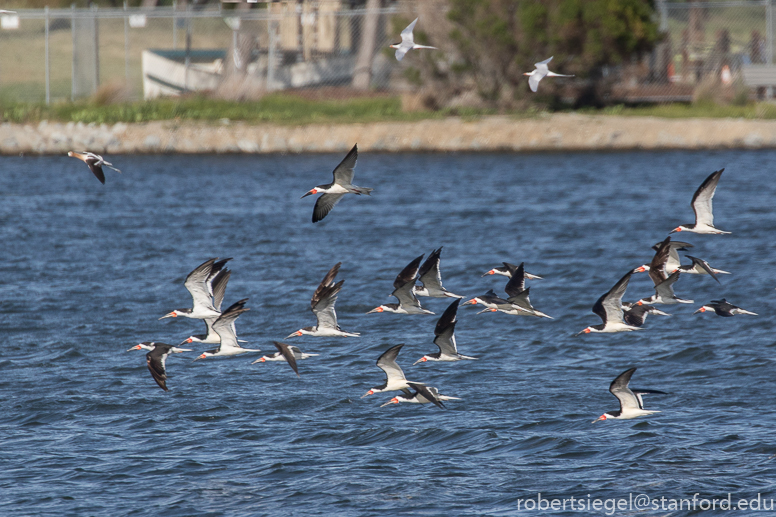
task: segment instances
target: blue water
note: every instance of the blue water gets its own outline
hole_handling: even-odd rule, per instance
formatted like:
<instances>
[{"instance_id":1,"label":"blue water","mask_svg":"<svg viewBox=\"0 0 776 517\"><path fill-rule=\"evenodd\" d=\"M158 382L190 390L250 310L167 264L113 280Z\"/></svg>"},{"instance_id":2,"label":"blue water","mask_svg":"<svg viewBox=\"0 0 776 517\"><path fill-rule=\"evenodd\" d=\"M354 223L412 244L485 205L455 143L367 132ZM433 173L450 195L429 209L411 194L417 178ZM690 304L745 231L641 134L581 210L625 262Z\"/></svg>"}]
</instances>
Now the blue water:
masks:
<instances>
[{"instance_id":1,"label":"blue water","mask_svg":"<svg viewBox=\"0 0 776 517\"><path fill-rule=\"evenodd\" d=\"M110 156L125 174L108 173L103 187L80 162L66 157L7 157L0 159L1 282L0 423L0 514L7 516L466 515L534 515L519 501L531 498L629 498L629 494L668 498L776 498L775 396L776 222L776 152L727 151L599 154L361 154L355 183L376 189L371 198L347 196L321 224L310 223L314 199L299 197L315 185L329 181L331 170L344 154L293 156ZM341 260L344 285L337 306L342 328L363 333L361 339L296 338L293 343L320 356L300 363L300 379L283 363L250 364L256 355L193 362L195 351L168 359L169 392L160 391L147 371L144 353L124 351L142 340L175 343L202 330L200 321L158 318L174 308L191 306L182 280L193 267L215 256L233 258L225 305L247 296L251 310L236 322L240 336L264 351L275 351L271 343L314 321L308 299L328 268ZM726 236L675 235L696 245L692 253L731 273L718 284L707 276L684 275L675 292L696 304L666 307L673 317L649 316L644 332L573 337L583 327L601 322L589 309L628 270L651 260L653 246L678 224L693 222L690 197L708 173L726 166L714 201L717 226L734 233ZM395 274L416 256L441 246L444 285L467 297L503 288L506 278L479 276L502 261L521 263L546 279L529 282L533 304L555 320L482 313L462 306L456 333L460 351L480 361L410 365L431 351L436 317L363 313L388 300ZM360 396L385 378L373 362L386 348L405 342L399 361L409 376L464 400L447 402L447 410L407 404L378 408L393 395ZM613 377L636 365L632 385L670 393L646 397L646 407L663 412L638 420L590 423L618 402L607 390ZM720 296L760 315L723 318L692 311ZM652 295L651 281L644 273L632 278L625 300ZM424 305L440 315L449 301L423 298ZM696 515L682 511L647 510L648 515ZM601 515L593 509L544 515Z\"/></svg>"}]
</instances>

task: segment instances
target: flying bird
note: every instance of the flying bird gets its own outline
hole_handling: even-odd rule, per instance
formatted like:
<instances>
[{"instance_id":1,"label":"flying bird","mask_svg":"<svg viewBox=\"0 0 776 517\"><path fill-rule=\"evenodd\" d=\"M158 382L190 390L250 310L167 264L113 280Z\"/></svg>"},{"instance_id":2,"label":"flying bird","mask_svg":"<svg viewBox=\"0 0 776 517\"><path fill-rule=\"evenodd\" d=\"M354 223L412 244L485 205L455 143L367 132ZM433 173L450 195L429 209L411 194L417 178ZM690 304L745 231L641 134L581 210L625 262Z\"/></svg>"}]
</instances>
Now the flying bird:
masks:
<instances>
[{"instance_id":1,"label":"flying bird","mask_svg":"<svg viewBox=\"0 0 776 517\"><path fill-rule=\"evenodd\" d=\"M687 251L684 246L688 244L675 241L670 242L668 258L664 266L664 271L669 274L678 271L688 274L708 274L719 283L720 282L716 275L721 274L732 274L729 272L714 268L705 260L688 255L685 256L691 260L691 264L682 265L677 251ZM646 264L634 270L635 273L650 271L650 265ZM653 249L657 250L662 243L658 243Z\"/></svg>"},{"instance_id":2,"label":"flying bird","mask_svg":"<svg viewBox=\"0 0 776 517\"><path fill-rule=\"evenodd\" d=\"M482 305L485 309L476 314L479 314L486 312L492 312L500 310L504 311L515 310L524 310L499 297L491 288L486 294L474 297L462 304L462 306L471 305Z\"/></svg>"},{"instance_id":3,"label":"flying bird","mask_svg":"<svg viewBox=\"0 0 776 517\"><path fill-rule=\"evenodd\" d=\"M196 319L218 318L222 313L214 305L213 283L218 274L224 266L230 259L226 259L219 261L216 257L205 262L196 268L186 277L184 285L191 295L193 302L192 308L175 309L159 319L179 316Z\"/></svg>"},{"instance_id":4,"label":"flying bird","mask_svg":"<svg viewBox=\"0 0 776 517\"><path fill-rule=\"evenodd\" d=\"M721 274L730 274L732 273L714 268L706 261L686 254L687 258L691 259L692 263L687 265L682 265L677 269L683 273L690 274L708 274L719 283L720 282L716 275Z\"/></svg>"},{"instance_id":5,"label":"flying bird","mask_svg":"<svg viewBox=\"0 0 776 517\"><path fill-rule=\"evenodd\" d=\"M486 308L478 313L479 314L486 312L503 312L511 315L544 317L545 318L553 319L553 318L535 309L531 304L529 297L530 288L525 288L525 281L524 264L522 263L518 266L509 265L510 273L509 280L504 289L509 299L504 300L495 295L491 289L485 296L476 297L464 303L464 305L481 303Z\"/></svg>"},{"instance_id":6,"label":"flying bird","mask_svg":"<svg viewBox=\"0 0 776 517\"><path fill-rule=\"evenodd\" d=\"M680 271L675 271L664 280L655 286L655 294L648 298L644 298L635 303L640 304L688 304L695 302L692 300L682 299L676 296L673 289L673 285L679 279Z\"/></svg>"},{"instance_id":7,"label":"flying bird","mask_svg":"<svg viewBox=\"0 0 776 517\"><path fill-rule=\"evenodd\" d=\"M364 395L361 398L377 393L391 391L403 391L406 396L413 396L409 390L411 381L407 381L403 371L396 361L398 355L404 345L400 344L390 348L379 357L376 364L379 368L383 370L386 376L386 381L382 384L372 388ZM421 385L425 384L416 382L414 384Z\"/></svg>"},{"instance_id":8,"label":"flying bird","mask_svg":"<svg viewBox=\"0 0 776 517\"><path fill-rule=\"evenodd\" d=\"M213 324L213 329L218 335L220 339L220 344L217 348L204 352L194 360L204 359L210 357L233 356L251 352L260 352L260 349L250 349L241 347L238 342L235 327L235 321L241 314L251 309L243 307L244 303L237 302L224 311Z\"/></svg>"},{"instance_id":9,"label":"flying bird","mask_svg":"<svg viewBox=\"0 0 776 517\"><path fill-rule=\"evenodd\" d=\"M435 49L437 47L421 45L414 43L414 38L413 31L418 19L417 17L414 21L401 32L401 42L396 44L391 44L390 48L396 48L395 56L398 61L401 61L407 52L414 49Z\"/></svg>"},{"instance_id":10,"label":"flying bird","mask_svg":"<svg viewBox=\"0 0 776 517\"><path fill-rule=\"evenodd\" d=\"M358 155L357 145L355 145L338 166L333 170L333 181L328 184L318 186L312 189L302 196L302 198L319 193L323 193L316 202L313 213L312 222L315 223L323 219L340 200L347 193L371 195L370 193L375 189L356 186L352 184L356 164Z\"/></svg>"},{"instance_id":11,"label":"flying bird","mask_svg":"<svg viewBox=\"0 0 776 517\"><path fill-rule=\"evenodd\" d=\"M442 286L440 267L440 257L442 246L432 252L420 268L418 274L422 286L413 286L415 296L422 296L440 298L448 297L453 298L461 298L463 297L450 292Z\"/></svg>"},{"instance_id":12,"label":"flying bird","mask_svg":"<svg viewBox=\"0 0 776 517\"><path fill-rule=\"evenodd\" d=\"M637 389L630 389L628 385L633 374L638 369L634 367L620 374L611 384L609 390L620 402L620 410L607 412L602 415L591 423L609 419L631 419L659 412L654 410L644 410L642 396L646 394L667 394L664 392L655 390Z\"/></svg>"},{"instance_id":13,"label":"flying bird","mask_svg":"<svg viewBox=\"0 0 776 517\"><path fill-rule=\"evenodd\" d=\"M191 351L190 349L184 349L160 342L143 342L127 350L129 351L145 349L151 351L146 354L147 366L152 376L161 389L165 391L169 391L166 385L166 359L170 354Z\"/></svg>"},{"instance_id":14,"label":"flying bird","mask_svg":"<svg viewBox=\"0 0 776 517\"><path fill-rule=\"evenodd\" d=\"M518 266L509 263L503 262L503 266L496 267L491 269L481 276L496 275L506 276L511 279L513 270L517 269ZM524 275L526 279L543 279L543 277L537 276L524 271Z\"/></svg>"},{"instance_id":15,"label":"flying bird","mask_svg":"<svg viewBox=\"0 0 776 517\"><path fill-rule=\"evenodd\" d=\"M602 319L603 323L598 325L588 326L576 335L592 333L612 333L639 330L638 326L631 325L625 322L622 306L622 298L627 288L631 276L633 272L629 271L606 293L599 298L594 305L592 311Z\"/></svg>"},{"instance_id":16,"label":"flying bird","mask_svg":"<svg viewBox=\"0 0 776 517\"><path fill-rule=\"evenodd\" d=\"M525 280L524 263L522 263L513 270L510 279L504 289L509 298L506 300L511 304L519 309L518 311L509 311L510 314L535 316L553 319L553 318L535 309L530 302L529 295L530 288L525 288Z\"/></svg>"},{"instance_id":17,"label":"flying bird","mask_svg":"<svg viewBox=\"0 0 776 517\"><path fill-rule=\"evenodd\" d=\"M267 356L263 356L250 364L269 361L286 361L289 365L299 377L297 361L320 355L318 354L303 353L298 347L289 345L281 342L273 342L278 351Z\"/></svg>"},{"instance_id":18,"label":"flying bird","mask_svg":"<svg viewBox=\"0 0 776 517\"><path fill-rule=\"evenodd\" d=\"M714 172L708 177L705 180L696 191L691 201L691 205L695 213L696 220L694 224L690 224L680 225L669 233L685 231L702 234L730 234L731 232L722 231L713 226L713 212L712 201L720 178L725 169L724 168Z\"/></svg>"},{"instance_id":19,"label":"flying bird","mask_svg":"<svg viewBox=\"0 0 776 517\"><path fill-rule=\"evenodd\" d=\"M460 398L441 395L437 389L433 387L427 387L423 385L414 383L409 383L410 387L416 391L410 395L398 395L379 407L384 407L393 404L397 404L403 402L424 404L428 403L432 403L441 409L445 408L442 400L460 400Z\"/></svg>"},{"instance_id":20,"label":"flying bird","mask_svg":"<svg viewBox=\"0 0 776 517\"><path fill-rule=\"evenodd\" d=\"M77 158L85 163L101 183L105 185L105 176L102 167L105 166L120 173L122 172L110 163L104 160L102 156L86 151L79 152L72 151L68 152L68 156Z\"/></svg>"},{"instance_id":21,"label":"flying bird","mask_svg":"<svg viewBox=\"0 0 776 517\"><path fill-rule=\"evenodd\" d=\"M215 275L211 283L213 294L213 307L220 312L225 292L226 286L231 275L231 271L227 269L223 269ZM213 329L213 324L219 317L211 317L203 319L206 325L206 334L191 335L181 343L181 345L196 342L207 344L216 344L220 343L220 337ZM249 299L245 298L236 302L242 308Z\"/></svg>"},{"instance_id":22,"label":"flying bird","mask_svg":"<svg viewBox=\"0 0 776 517\"><path fill-rule=\"evenodd\" d=\"M367 314L374 313L388 312L400 314L435 314L423 308L414 292L415 282L422 259L424 255L421 255L408 264L399 274L394 281L394 292L391 294L399 300L398 304L393 303L383 304L367 313Z\"/></svg>"},{"instance_id":23,"label":"flying bird","mask_svg":"<svg viewBox=\"0 0 776 517\"><path fill-rule=\"evenodd\" d=\"M339 291L341 290L344 280L334 283L334 279L339 272L341 261L331 268L313 294L311 301L311 309L317 319L317 325L312 327L305 327L297 331L286 337L286 339L302 335L321 336L330 337L328 336L359 337L360 333L347 332L341 329L338 324L335 309L335 305Z\"/></svg>"},{"instance_id":24,"label":"flying bird","mask_svg":"<svg viewBox=\"0 0 776 517\"><path fill-rule=\"evenodd\" d=\"M666 274L666 264L668 260L671 244L670 237L667 237L660 245L648 268L648 273L655 286L655 294L648 298L644 298L638 301L637 304L666 304L693 303L693 300L685 300L677 297L673 290L673 284L678 280L681 273L678 269L669 275Z\"/></svg>"},{"instance_id":25,"label":"flying bird","mask_svg":"<svg viewBox=\"0 0 776 517\"><path fill-rule=\"evenodd\" d=\"M559 74L549 71L548 66L553 57L550 58L535 64L536 69L528 73L524 73L524 75L529 76L529 85L532 92L537 92L540 81L545 77L574 77L574 75L565 75Z\"/></svg>"},{"instance_id":26,"label":"flying bird","mask_svg":"<svg viewBox=\"0 0 776 517\"><path fill-rule=\"evenodd\" d=\"M461 299L456 299L447 308L438 321L435 327L435 335L434 344L438 346L439 352L429 354L425 355L413 364L429 361L439 361L448 362L464 360L473 360L478 358L463 355L458 352L454 332L457 321L457 310Z\"/></svg>"},{"instance_id":27,"label":"flying bird","mask_svg":"<svg viewBox=\"0 0 776 517\"><path fill-rule=\"evenodd\" d=\"M668 316L671 316L671 314L664 312L651 305L645 304L627 304L623 303L623 315L625 324L637 327L641 327L649 314Z\"/></svg>"},{"instance_id":28,"label":"flying bird","mask_svg":"<svg viewBox=\"0 0 776 517\"><path fill-rule=\"evenodd\" d=\"M668 256L664 265L664 270L667 275L672 273L681 267L681 258L678 252L681 251L690 251L686 248L691 248L695 246L685 242L671 240L669 245ZM650 264L645 264L634 270L634 273L650 271ZM659 251L664 242L662 241L655 244L652 248L655 252Z\"/></svg>"},{"instance_id":29,"label":"flying bird","mask_svg":"<svg viewBox=\"0 0 776 517\"><path fill-rule=\"evenodd\" d=\"M709 311L714 311L717 316L730 317L741 314L756 315L758 314L731 304L724 299L718 300L714 300L698 309L693 313L701 313Z\"/></svg>"}]
</instances>

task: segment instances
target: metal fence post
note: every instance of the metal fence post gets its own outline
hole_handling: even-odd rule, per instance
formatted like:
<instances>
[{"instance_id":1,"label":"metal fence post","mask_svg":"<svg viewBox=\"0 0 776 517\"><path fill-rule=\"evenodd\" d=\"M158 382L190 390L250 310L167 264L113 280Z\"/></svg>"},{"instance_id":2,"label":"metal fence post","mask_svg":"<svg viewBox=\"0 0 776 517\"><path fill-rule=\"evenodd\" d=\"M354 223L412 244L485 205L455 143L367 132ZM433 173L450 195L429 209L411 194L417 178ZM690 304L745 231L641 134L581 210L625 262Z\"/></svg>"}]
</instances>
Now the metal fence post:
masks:
<instances>
[{"instance_id":1,"label":"metal fence post","mask_svg":"<svg viewBox=\"0 0 776 517\"><path fill-rule=\"evenodd\" d=\"M185 59L184 82L184 92L188 92L188 81L189 71L191 59L191 41L192 37L191 30L190 4L187 4L186 9L186 30L185 41Z\"/></svg>"},{"instance_id":2,"label":"metal fence post","mask_svg":"<svg viewBox=\"0 0 776 517\"><path fill-rule=\"evenodd\" d=\"M78 54L76 50L76 32L75 25L76 5L74 2L71 6L71 25L72 47L72 56L71 79L71 101L74 101L75 99L74 95L76 87L76 62Z\"/></svg>"},{"instance_id":3,"label":"metal fence post","mask_svg":"<svg viewBox=\"0 0 776 517\"><path fill-rule=\"evenodd\" d=\"M766 57L768 65L773 64L773 47L774 43L773 38L773 0L767 0L766 9L766 32L767 46Z\"/></svg>"},{"instance_id":4,"label":"metal fence post","mask_svg":"<svg viewBox=\"0 0 776 517\"><path fill-rule=\"evenodd\" d=\"M766 61L768 65L773 65L773 48L774 44L773 37L773 0L766 0ZM766 89L766 98L774 98L774 88L771 86Z\"/></svg>"},{"instance_id":5,"label":"metal fence post","mask_svg":"<svg viewBox=\"0 0 776 517\"><path fill-rule=\"evenodd\" d=\"M658 9L659 9L660 17L659 31L664 32L668 31L668 15L667 8L665 0L659 0Z\"/></svg>"},{"instance_id":6,"label":"metal fence post","mask_svg":"<svg viewBox=\"0 0 776 517\"><path fill-rule=\"evenodd\" d=\"M173 14L173 32L172 30L173 38L173 43L172 47L174 51L177 47L177 15L176 17L177 9L177 0L173 0L172 4Z\"/></svg>"},{"instance_id":7,"label":"metal fence post","mask_svg":"<svg viewBox=\"0 0 776 517\"><path fill-rule=\"evenodd\" d=\"M269 39L267 70L266 88L268 92L273 89L275 72L274 71L276 48L276 25L273 19L268 19L268 33Z\"/></svg>"},{"instance_id":8,"label":"metal fence post","mask_svg":"<svg viewBox=\"0 0 776 517\"><path fill-rule=\"evenodd\" d=\"M49 14L49 8L47 5L44 10L45 14L45 88L46 104L49 105L50 103L50 72L49 49L49 27L50 23Z\"/></svg>"},{"instance_id":9,"label":"metal fence post","mask_svg":"<svg viewBox=\"0 0 776 517\"><path fill-rule=\"evenodd\" d=\"M123 5L124 9L124 30L125 60L125 82L128 88L129 82L129 20L127 11L128 9L128 4L127 0L125 0Z\"/></svg>"},{"instance_id":10,"label":"metal fence post","mask_svg":"<svg viewBox=\"0 0 776 517\"><path fill-rule=\"evenodd\" d=\"M98 39L99 29L97 11L98 7L96 4L92 4L92 10L94 30L94 51L93 56L95 68L94 83L94 91L96 92L99 87L100 80L99 79L100 74L99 69L99 37Z\"/></svg>"}]
</instances>

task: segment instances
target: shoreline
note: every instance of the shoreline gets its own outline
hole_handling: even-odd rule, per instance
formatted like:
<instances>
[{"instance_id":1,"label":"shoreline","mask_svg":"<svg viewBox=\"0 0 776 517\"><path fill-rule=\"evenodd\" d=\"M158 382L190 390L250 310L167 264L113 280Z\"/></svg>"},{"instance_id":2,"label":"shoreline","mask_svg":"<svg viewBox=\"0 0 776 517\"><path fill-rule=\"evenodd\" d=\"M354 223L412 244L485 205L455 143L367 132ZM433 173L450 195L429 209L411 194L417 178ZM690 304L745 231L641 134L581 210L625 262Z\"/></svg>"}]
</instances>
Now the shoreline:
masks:
<instances>
[{"instance_id":1,"label":"shoreline","mask_svg":"<svg viewBox=\"0 0 776 517\"><path fill-rule=\"evenodd\" d=\"M738 149L776 149L776 120L761 120L710 118L673 119L652 117L566 114L555 114L529 118L517 118L506 116L490 116L468 119L453 117L412 122L332 123L310 124L302 126L246 123L237 121L163 121L139 123L95 124L47 122L36 124L0 124L0 155L33 154L61 154L71 150L87 150L98 153L115 154L191 153L195 154L228 153L259 154L279 153L346 152L357 142L362 152L519 152Z\"/></svg>"}]
</instances>

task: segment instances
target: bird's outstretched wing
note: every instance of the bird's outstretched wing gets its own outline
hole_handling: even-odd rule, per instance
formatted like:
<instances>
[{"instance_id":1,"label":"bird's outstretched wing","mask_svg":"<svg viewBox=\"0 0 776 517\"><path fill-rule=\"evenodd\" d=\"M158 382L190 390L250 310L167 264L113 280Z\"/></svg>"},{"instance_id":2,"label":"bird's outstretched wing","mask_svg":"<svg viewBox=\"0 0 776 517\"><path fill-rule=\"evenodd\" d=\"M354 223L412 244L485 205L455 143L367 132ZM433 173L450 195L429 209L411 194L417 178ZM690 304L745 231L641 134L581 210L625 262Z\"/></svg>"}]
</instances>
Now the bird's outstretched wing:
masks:
<instances>
[{"instance_id":1,"label":"bird's outstretched wing","mask_svg":"<svg viewBox=\"0 0 776 517\"><path fill-rule=\"evenodd\" d=\"M400 344L389 349L378 358L376 365L385 372L387 379L393 378L402 379L406 379L403 371L396 362L396 358L404 345Z\"/></svg>"},{"instance_id":2,"label":"bird's outstretched wing","mask_svg":"<svg viewBox=\"0 0 776 517\"><path fill-rule=\"evenodd\" d=\"M712 201L720 178L725 169L723 169L713 172L701 185L695 193L692 199L691 204L696 216L696 224L702 225L703 224L713 227L713 212Z\"/></svg>"},{"instance_id":3,"label":"bird's outstretched wing","mask_svg":"<svg viewBox=\"0 0 776 517\"><path fill-rule=\"evenodd\" d=\"M299 374L295 354L292 348L296 348L280 342L273 342L273 343L297 375L299 378Z\"/></svg>"},{"instance_id":4,"label":"bird's outstretched wing","mask_svg":"<svg viewBox=\"0 0 776 517\"><path fill-rule=\"evenodd\" d=\"M710 275L719 283L721 283L711 267L707 261L688 255L685 256L692 260L693 264L697 267L699 267Z\"/></svg>"},{"instance_id":5,"label":"bird's outstretched wing","mask_svg":"<svg viewBox=\"0 0 776 517\"><path fill-rule=\"evenodd\" d=\"M550 58L534 64L534 66L538 69L548 70L548 65L552 60L554 56L551 56Z\"/></svg>"},{"instance_id":6,"label":"bird's outstretched wing","mask_svg":"<svg viewBox=\"0 0 776 517\"><path fill-rule=\"evenodd\" d=\"M629 271L605 294L598 299L593 307L593 312L597 314L606 323L623 322L622 299L627 287L633 271Z\"/></svg>"},{"instance_id":7,"label":"bird's outstretched wing","mask_svg":"<svg viewBox=\"0 0 776 517\"><path fill-rule=\"evenodd\" d=\"M621 409L628 407L634 409L641 409L640 404L637 398L628 386L633 373L638 369L634 367L620 374L611 384L609 390L620 402Z\"/></svg>"},{"instance_id":8,"label":"bird's outstretched wing","mask_svg":"<svg viewBox=\"0 0 776 517\"><path fill-rule=\"evenodd\" d=\"M313 211L312 222L315 223L322 220L340 200L345 194L323 194L317 200Z\"/></svg>"},{"instance_id":9,"label":"bird's outstretched wing","mask_svg":"<svg viewBox=\"0 0 776 517\"><path fill-rule=\"evenodd\" d=\"M334 170L333 175L334 183L341 185L348 185L352 184L354 173L354 169L356 165L358 156L357 144L356 143L346 156Z\"/></svg>"},{"instance_id":10,"label":"bird's outstretched wing","mask_svg":"<svg viewBox=\"0 0 776 517\"><path fill-rule=\"evenodd\" d=\"M414 19L401 33L402 44L409 44L410 49L414 44L414 38L413 34L414 28L419 18Z\"/></svg>"}]
</instances>

